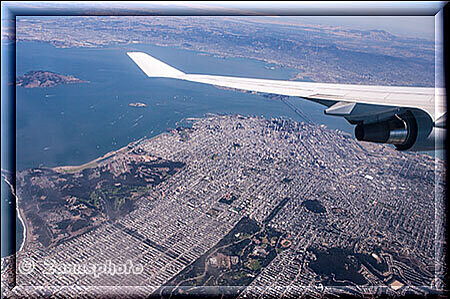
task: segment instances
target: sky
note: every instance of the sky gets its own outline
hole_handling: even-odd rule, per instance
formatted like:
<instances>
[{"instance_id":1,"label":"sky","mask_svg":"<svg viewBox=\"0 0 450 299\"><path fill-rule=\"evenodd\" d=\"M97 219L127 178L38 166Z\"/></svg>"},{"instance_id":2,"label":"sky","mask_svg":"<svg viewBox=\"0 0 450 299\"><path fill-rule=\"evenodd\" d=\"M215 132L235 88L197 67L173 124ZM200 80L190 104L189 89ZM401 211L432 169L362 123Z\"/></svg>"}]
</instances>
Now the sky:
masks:
<instances>
[{"instance_id":1,"label":"sky","mask_svg":"<svg viewBox=\"0 0 450 299\"><path fill-rule=\"evenodd\" d=\"M367 30L384 30L390 33L404 37L421 38L429 40L434 40L435 19L434 16L309 16L307 17L304 16L300 17L282 17L287 20L300 23L314 24L346 27L350 29Z\"/></svg>"}]
</instances>

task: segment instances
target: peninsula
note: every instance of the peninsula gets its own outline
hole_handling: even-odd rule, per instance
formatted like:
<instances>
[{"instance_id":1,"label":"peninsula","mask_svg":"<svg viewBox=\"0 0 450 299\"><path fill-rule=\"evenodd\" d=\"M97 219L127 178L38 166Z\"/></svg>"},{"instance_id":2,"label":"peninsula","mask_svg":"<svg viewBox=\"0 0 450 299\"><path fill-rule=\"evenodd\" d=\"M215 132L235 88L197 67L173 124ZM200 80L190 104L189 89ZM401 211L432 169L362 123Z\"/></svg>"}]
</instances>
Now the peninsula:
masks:
<instances>
[{"instance_id":1,"label":"peninsula","mask_svg":"<svg viewBox=\"0 0 450 299\"><path fill-rule=\"evenodd\" d=\"M442 199L445 168L443 163L427 155L397 151L387 146L355 141L343 133L320 125L279 118L269 119L239 115L212 115L189 120L189 126L176 128L148 139L144 138L80 166L29 169L16 173L17 196L27 233L25 245L17 254L18 265L27 258L32 258L35 265L45 265L45 261L54 261L54 265L81 265L109 259L116 266L126 260L145 269L145 273L116 276L71 275L53 273L44 268L17 275L17 280L30 286L76 284L82 286L159 286L147 291L160 296L184 294L191 295L202 287L239 286L240 298L253 297L267 285L290 285L297 294L319 294L324 286L344 286L354 294L363 294L369 287L384 286L387 293L426 292L434 282L434 272L436 252L434 225L435 211L443 209L433 201L436 195ZM301 287L309 284L311 288L306 290Z\"/></svg>"}]
</instances>

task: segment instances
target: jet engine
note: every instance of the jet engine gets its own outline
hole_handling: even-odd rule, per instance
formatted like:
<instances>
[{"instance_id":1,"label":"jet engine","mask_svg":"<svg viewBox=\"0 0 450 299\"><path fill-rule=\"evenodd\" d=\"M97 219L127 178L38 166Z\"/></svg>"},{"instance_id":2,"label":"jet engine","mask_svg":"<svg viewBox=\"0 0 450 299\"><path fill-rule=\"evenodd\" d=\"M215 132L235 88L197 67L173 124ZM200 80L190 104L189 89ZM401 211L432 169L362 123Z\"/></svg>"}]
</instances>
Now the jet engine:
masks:
<instances>
[{"instance_id":1,"label":"jet engine","mask_svg":"<svg viewBox=\"0 0 450 299\"><path fill-rule=\"evenodd\" d=\"M401 114L396 114L384 120L370 123L360 122L355 128L355 136L357 140L364 141L393 144L399 150L410 150L414 151L421 150L434 150L442 147L443 143L442 141L445 134L445 128L440 128L434 127L433 123L430 117L420 111L408 110Z\"/></svg>"},{"instance_id":2,"label":"jet engine","mask_svg":"<svg viewBox=\"0 0 450 299\"><path fill-rule=\"evenodd\" d=\"M417 136L417 123L414 117L409 112L402 115L397 114L387 120L368 124L358 124L355 128L355 136L358 141L366 141L380 143L387 143L395 145L397 149L402 150L408 149L415 143Z\"/></svg>"}]
</instances>

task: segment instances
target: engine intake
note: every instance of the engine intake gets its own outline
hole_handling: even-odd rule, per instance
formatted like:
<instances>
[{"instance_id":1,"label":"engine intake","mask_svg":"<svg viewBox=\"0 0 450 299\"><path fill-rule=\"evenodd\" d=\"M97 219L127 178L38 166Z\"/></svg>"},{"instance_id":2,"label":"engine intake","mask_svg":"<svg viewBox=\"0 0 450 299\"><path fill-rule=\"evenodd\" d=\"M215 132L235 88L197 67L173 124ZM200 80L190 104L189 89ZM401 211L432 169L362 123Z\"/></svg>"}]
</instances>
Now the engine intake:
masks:
<instances>
[{"instance_id":1,"label":"engine intake","mask_svg":"<svg viewBox=\"0 0 450 299\"><path fill-rule=\"evenodd\" d=\"M408 111L408 112L401 115L397 115L385 121L367 124L358 124L355 128L355 135L357 140L362 141L366 141L380 143L387 143L395 145L398 150L407 150L413 145L417 137L417 123L412 113Z\"/></svg>"}]
</instances>

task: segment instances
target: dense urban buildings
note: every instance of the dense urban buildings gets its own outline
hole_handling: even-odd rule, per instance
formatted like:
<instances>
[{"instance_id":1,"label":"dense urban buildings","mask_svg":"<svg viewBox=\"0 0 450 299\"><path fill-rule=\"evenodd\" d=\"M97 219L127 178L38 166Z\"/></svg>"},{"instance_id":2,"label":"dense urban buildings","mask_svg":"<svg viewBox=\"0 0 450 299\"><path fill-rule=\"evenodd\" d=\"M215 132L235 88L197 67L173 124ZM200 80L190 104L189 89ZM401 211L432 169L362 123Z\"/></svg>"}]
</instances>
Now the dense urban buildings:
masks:
<instances>
[{"instance_id":1,"label":"dense urban buildings","mask_svg":"<svg viewBox=\"0 0 450 299\"><path fill-rule=\"evenodd\" d=\"M19 273L22 262L26 266L17 277L16 293L39 292L40 288L29 288L25 286L53 287L56 296L79 291L72 285L88 286L85 290L103 292L105 286L136 286L127 292L145 293L208 292L208 288L189 288L185 286L223 286L250 287L233 289L243 298L255 294L280 295L319 294L324 291L357 294L372 293L403 294L407 292L421 294L440 287L442 283L438 272L442 260L438 249L435 214L443 188L444 164L427 155L399 152L387 146L356 142L348 134L312 124L300 123L285 119L266 119L236 115L223 115L190 120L193 126L179 127L150 139L142 140L81 169L69 168L47 169L48 174L36 175L37 169L21 173L18 180L20 194L31 188L38 194L43 182L54 184L69 172L78 176L101 174L103 169L113 175L101 177L106 181L89 187L91 193L100 192L104 186L127 187L127 181L117 184L122 175L144 177L149 174L144 165L162 161L173 161L179 169L166 169L165 179L137 191L132 210L117 218L111 217L100 203L97 210L101 216L98 224L85 233L48 248L41 244L17 254ZM84 199L69 195L73 203L62 208L83 210ZM109 266L109 272L100 269L100 264ZM121 266L129 270L116 273ZM143 164L136 164L138 158Z\"/></svg>"}]
</instances>

